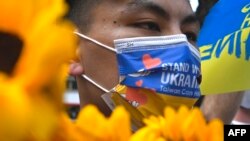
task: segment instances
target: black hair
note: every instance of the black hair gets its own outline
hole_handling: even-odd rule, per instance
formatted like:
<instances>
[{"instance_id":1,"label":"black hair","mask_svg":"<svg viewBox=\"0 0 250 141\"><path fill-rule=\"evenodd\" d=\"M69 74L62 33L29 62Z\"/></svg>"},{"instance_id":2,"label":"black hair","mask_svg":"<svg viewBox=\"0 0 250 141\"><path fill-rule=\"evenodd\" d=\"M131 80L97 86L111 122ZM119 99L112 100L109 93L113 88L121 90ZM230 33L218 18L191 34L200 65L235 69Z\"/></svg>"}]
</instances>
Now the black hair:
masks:
<instances>
[{"instance_id":1,"label":"black hair","mask_svg":"<svg viewBox=\"0 0 250 141\"><path fill-rule=\"evenodd\" d=\"M91 16L91 12L95 7L96 6L102 2L104 0L66 0L69 5L69 12L66 17L70 19L78 28L82 32L86 33L90 27L93 19L93 16ZM199 5L196 12L198 18L201 24L202 25L205 17L208 13L210 9L218 0L197 0L199 1Z\"/></svg>"},{"instance_id":2,"label":"black hair","mask_svg":"<svg viewBox=\"0 0 250 141\"><path fill-rule=\"evenodd\" d=\"M201 25L203 25L204 20L207 15L212 7L219 1L217 0L199 0L199 5L196 12L198 18Z\"/></svg>"},{"instance_id":3,"label":"black hair","mask_svg":"<svg viewBox=\"0 0 250 141\"><path fill-rule=\"evenodd\" d=\"M86 33L90 27L93 19L91 15L92 10L99 4L104 0L67 0L67 1L69 5L69 11L68 15L67 15L70 20L77 26L80 31Z\"/></svg>"}]
</instances>

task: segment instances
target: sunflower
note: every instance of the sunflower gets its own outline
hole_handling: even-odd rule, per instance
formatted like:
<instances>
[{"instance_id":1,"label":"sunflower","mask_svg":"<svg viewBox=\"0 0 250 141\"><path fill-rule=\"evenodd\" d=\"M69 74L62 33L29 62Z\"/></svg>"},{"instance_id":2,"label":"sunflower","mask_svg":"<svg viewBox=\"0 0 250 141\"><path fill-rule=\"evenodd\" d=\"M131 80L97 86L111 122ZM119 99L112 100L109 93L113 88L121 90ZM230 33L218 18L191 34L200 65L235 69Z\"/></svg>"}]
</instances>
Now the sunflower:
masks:
<instances>
[{"instance_id":1,"label":"sunflower","mask_svg":"<svg viewBox=\"0 0 250 141\"><path fill-rule=\"evenodd\" d=\"M144 120L145 124L147 125L138 131L132 136L130 141L144 140L145 141L223 141L223 123L219 120L215 119L208 123L206 123L205 119L202 114L200 110L197 108L195 108L189 111L187 107L181 106L177 113L174 109L169 107L166 108L164 112L164 117L158 117L152 116L149 118Z\"/></svg>"},{"instance_id":2,"label":"sunflower","mask_svg":"<svg viewBox=\"0 0 250 141\"><path fill-rule=\"evenodd\" d=\"M75 53L74 53L76 42L72 32L74 28L68 21L62 20L62 16L66 13L67 8L63 0L45 0L41 1L31 0L25 0L21 1L15 0L10 0L6 1L1 1L0 10L1 8L0 21L0 32L7 33L14 35L21 40L23 45L21 54L19 59L13 71L13 78L23 84L29 89L37 90L56 74L57 74L61 67L62 62L66 61L73 57ZM9 48L7 46L0 48Z\"/></svg>"},{"instance_id":3,"label":"sunflower","mask_svg":"<svg viewBox=\"0 0 250 141\"><path fill-rule=\"evenodd\" d=\"M0 7L0 66L0 110L3 114L0 118L0 140L48 140L58 125L59 114L63 107L62 98L65 87L65 81L67 76L68 66L67 62L75 56L76 38L73 34L74 26L68 21L62 18L67 11L67 7L63 0L44 0L40 1L36 0L0 0Z\"/></svg>"},{"instance_id":4,"label":"sunflower","mask_svg":"<svg viewBox=\"0 0 250 141\"><path fill-rule=\"evenodd\" d=\"M123 107L119 107L114 110L110 118L107 118L97 110L98 109L94 106L88 105L90 106L85 107L79 114L79 116L75 124L76 128L75 132L77 133L80 139L80 140L93 141L128 141L131 135L129 114L127 113Z\"/></svg>"}]
</instances>

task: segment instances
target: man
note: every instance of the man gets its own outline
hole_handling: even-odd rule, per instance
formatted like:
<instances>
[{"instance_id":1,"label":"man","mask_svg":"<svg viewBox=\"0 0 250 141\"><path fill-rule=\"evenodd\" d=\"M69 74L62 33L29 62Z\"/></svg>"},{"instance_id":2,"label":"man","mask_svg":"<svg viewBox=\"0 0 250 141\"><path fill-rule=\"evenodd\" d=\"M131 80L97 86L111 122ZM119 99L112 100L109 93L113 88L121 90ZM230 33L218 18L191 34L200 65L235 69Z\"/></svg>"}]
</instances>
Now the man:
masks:
<instances>
[{"instance_id":1,"label":"man","mask_svg":"<svg viewBox=\"0 0 250 141\"><path fill-rule=\"evenodd\" d=\"M133 37L158 36L174 35L179 34L185 34L191 44L195 45L197 35L199 31L199 23L192 10L188 0L144 0L83 0L73 3L73 11L71 16L78 27L78 32L109 46L114 47L113 41L117 39ZM81 76L83 73L107 90L111 89L119 83L119 75L117 67L116 55L114 52L107 50L92 42L85 39L80 39L80 47L78 51L79 57L79 61L76 60L71 69L71 74L75 75L77 82L80 95L81 106L92 103L98 106L98 107L104 114L109 115L111 111L100 96L105 92L88 81ZM208 113L213 112L215 109L210 108ZM217 104L209 107L217 106Z\"/></svg>"},{"instance_id":2,"label":"man","mask_svg":"<svg viewBox=\"0 0 250 141\"><path fill-rule=\"evenodd\" d=\"M244 94L243 98L241 102L241 104L239 108L240 109L238 109L233 121L232 120L232 124L237 124L250 125L250 91L246 91Z\"/></svg>"}]
</instances>

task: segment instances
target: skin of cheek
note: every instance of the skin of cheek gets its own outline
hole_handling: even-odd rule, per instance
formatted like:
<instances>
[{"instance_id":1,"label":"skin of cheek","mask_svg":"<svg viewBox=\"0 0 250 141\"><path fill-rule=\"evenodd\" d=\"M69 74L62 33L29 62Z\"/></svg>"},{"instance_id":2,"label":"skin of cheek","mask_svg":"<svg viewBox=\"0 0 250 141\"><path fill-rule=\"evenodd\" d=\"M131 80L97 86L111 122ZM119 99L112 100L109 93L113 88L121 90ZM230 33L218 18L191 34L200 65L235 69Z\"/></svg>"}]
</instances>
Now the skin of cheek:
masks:
<instances>
[{"instance_id":1,"label":"skin of cheek","mask_svg":"<svg viewBox=\"0 0 250 141\"><path fill-rule=\"evenodd\" d=\"M116 53L106 49L89 41L83 40L82 39L83 49L81 50L82 58L82 66L84 67L85 73L86 75L90 77L99 84L106 88L106 89L110 89L114 87L118 82L118 73L116 57ZM120 32L117 29L119 28L118 24L116 20L117 14L111 10L106 10L109 9L110 5L109 5L105 3L95 8L92 14L93 19L92 20L90 29L88 31L87 36L88 36L102 43L111 47L114 47L113 42L113 40L118 38L116 34Z\"/></svg>"}]
</instances>

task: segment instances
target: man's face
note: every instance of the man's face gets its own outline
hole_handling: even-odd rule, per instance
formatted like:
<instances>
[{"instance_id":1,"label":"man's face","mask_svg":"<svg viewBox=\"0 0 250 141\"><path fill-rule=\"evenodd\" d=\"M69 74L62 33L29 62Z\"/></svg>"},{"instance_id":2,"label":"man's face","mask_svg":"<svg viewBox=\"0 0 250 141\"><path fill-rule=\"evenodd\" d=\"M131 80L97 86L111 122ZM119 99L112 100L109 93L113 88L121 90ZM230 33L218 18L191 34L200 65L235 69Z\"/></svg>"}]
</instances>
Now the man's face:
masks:
<instances>
[{"instance_id":1,"label":"man's face","mask_svg":"<svg viewBox=\"0 0 250 141\"><path fill-rule=\"evenodd\" d=\"M199 23L195 17L188 0L117 0L104 0L104 2L95 7L92 12L92 20L90 28L86 34L86 35L99 41L109 46L114 47L113 40L123 38L149 36L160 36L178 34L186 34L190 42L194 45L199 29ZM116 54L89 41L81 39L80 56L80 61L85 71L85 74L101 85L108 89L114 87L118 82L119 77L116 59Z\"/></svg>"}]
</instances>

